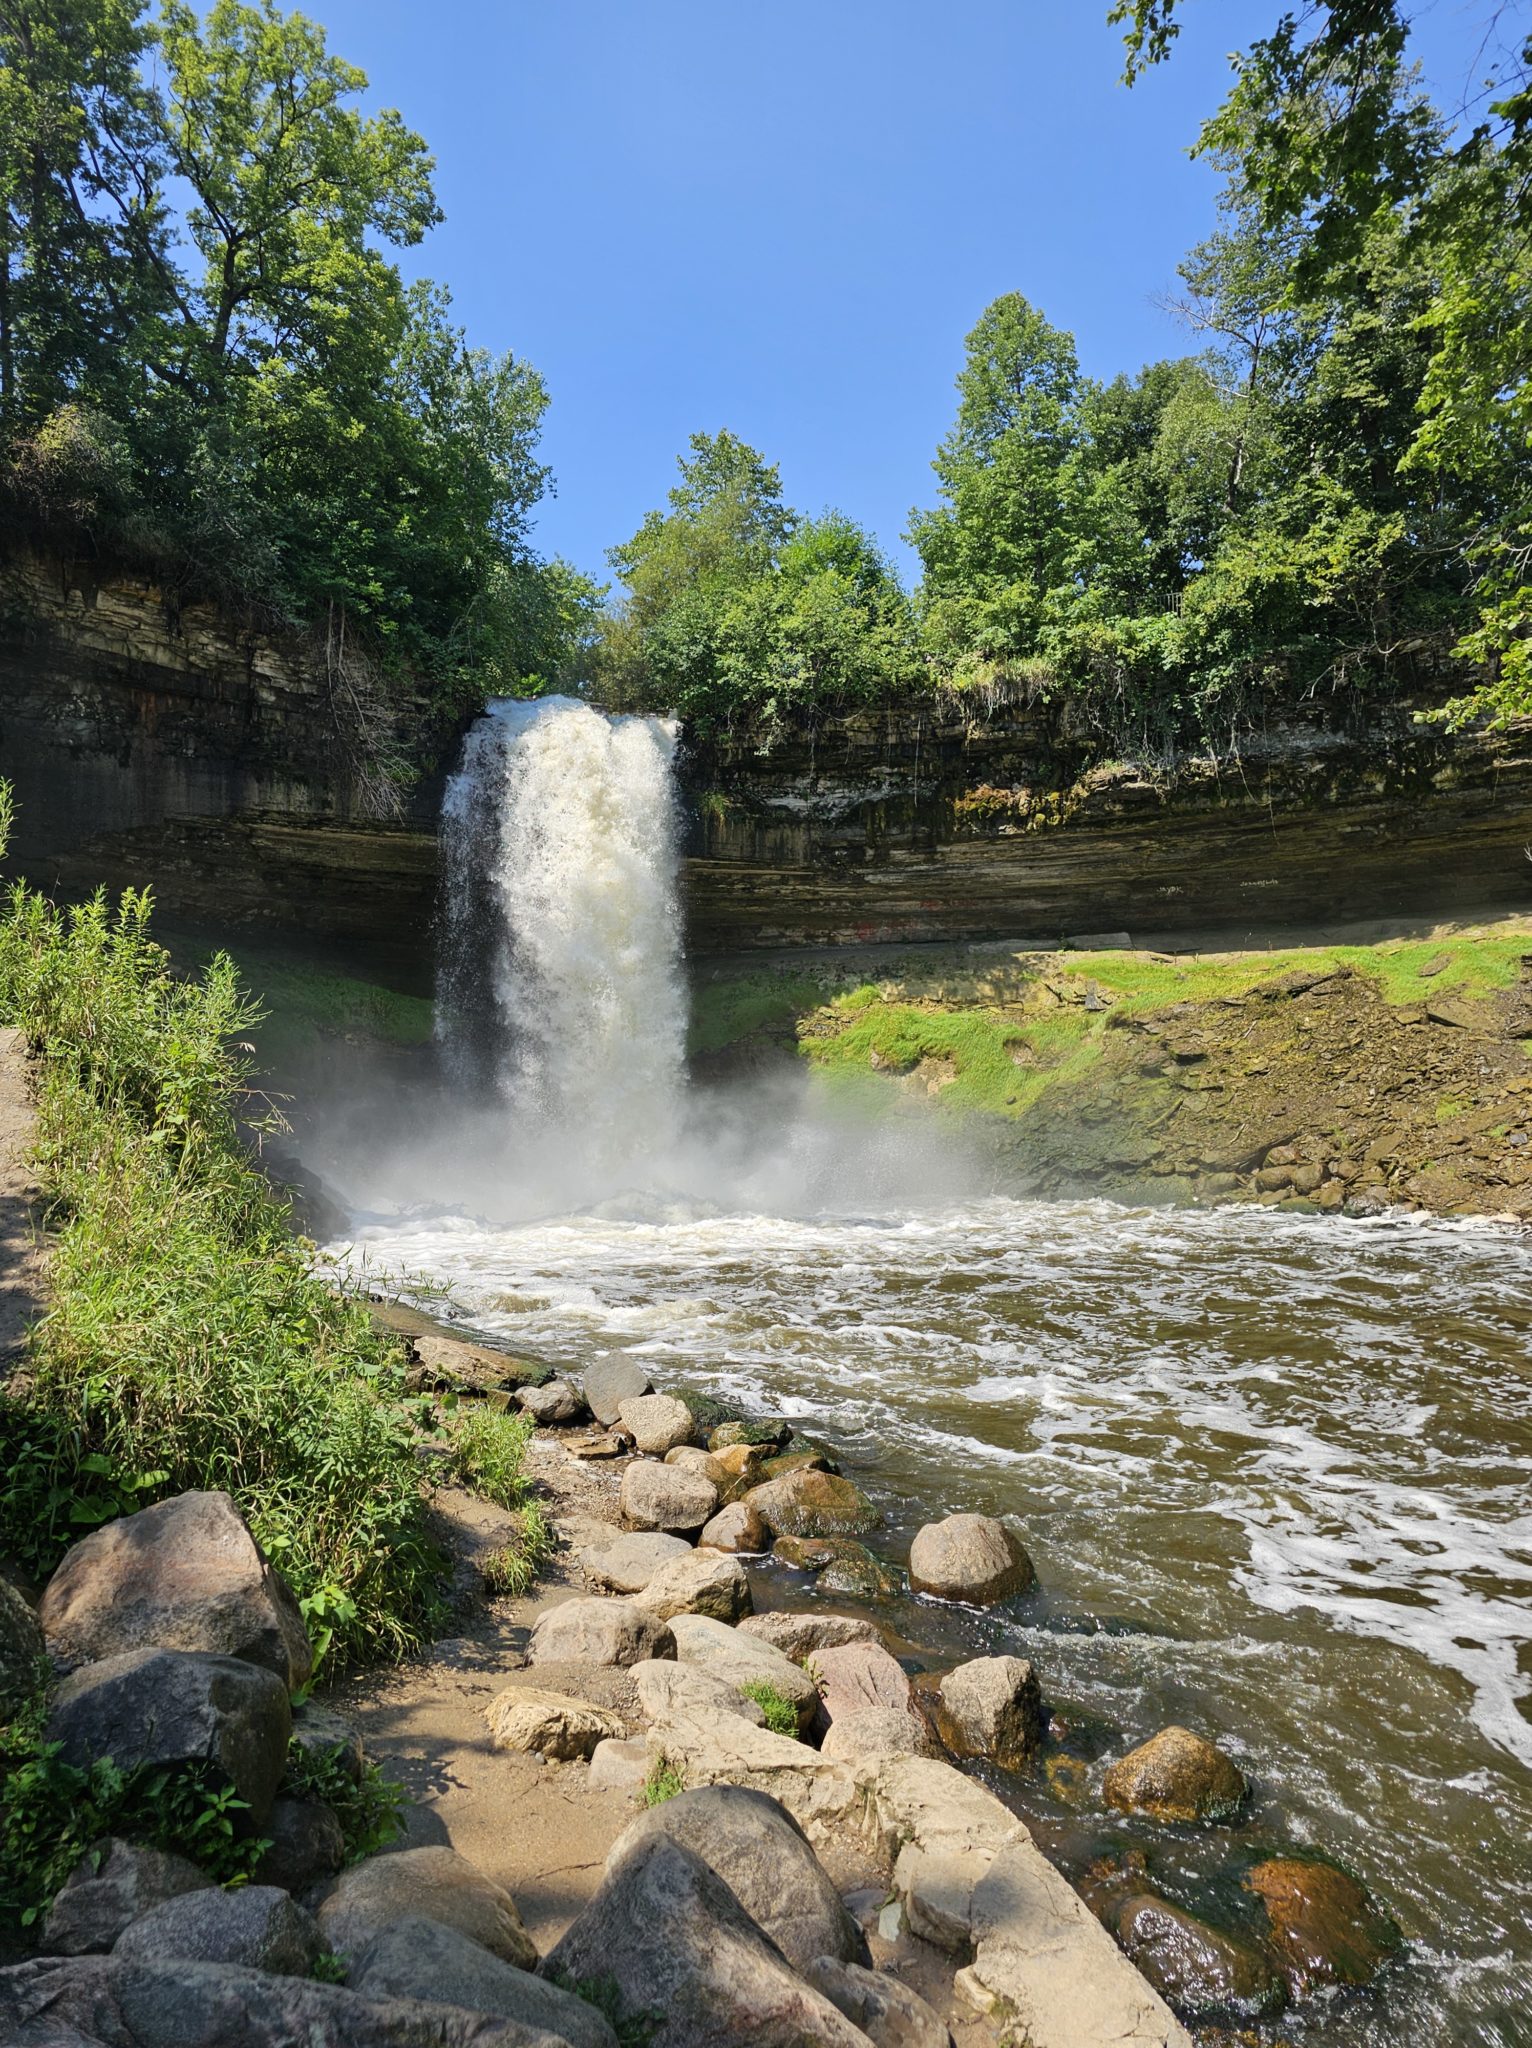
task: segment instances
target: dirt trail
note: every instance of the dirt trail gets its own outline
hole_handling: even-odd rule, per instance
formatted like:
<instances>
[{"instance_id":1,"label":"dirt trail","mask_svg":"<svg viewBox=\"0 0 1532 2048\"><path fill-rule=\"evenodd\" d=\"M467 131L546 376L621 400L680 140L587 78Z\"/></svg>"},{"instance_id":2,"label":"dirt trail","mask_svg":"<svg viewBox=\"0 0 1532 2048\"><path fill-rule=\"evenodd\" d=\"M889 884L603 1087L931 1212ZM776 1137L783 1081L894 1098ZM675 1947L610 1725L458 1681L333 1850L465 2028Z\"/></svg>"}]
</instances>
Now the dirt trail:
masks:
<instances>
[{"instance_id":1,"label":"dirt trail","mask_svg":"<svg viewBox=\"0 0 1532 2048\"><path fill-rule=\"evenodd\" d=\"M35 1118L22 1033L12 1028L0 1029L0 1379L6 1374L22 1347L26 1331L44 1306L46 1254L39 1221L40 1188L29 1159L35 1139Z\"/></svg>"}]
</instances>

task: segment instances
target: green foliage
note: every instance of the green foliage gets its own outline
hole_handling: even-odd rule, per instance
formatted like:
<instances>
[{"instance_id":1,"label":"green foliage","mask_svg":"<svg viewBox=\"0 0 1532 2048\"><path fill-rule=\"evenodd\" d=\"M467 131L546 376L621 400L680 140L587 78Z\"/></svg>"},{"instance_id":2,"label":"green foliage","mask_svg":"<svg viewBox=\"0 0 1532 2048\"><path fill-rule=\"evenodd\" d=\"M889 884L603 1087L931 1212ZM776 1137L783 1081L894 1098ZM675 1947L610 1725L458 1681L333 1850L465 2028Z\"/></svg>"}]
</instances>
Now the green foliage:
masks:
<instances>
[{"instance_id":1,"label":"green foliage","mask_svg":"<svg viewBox=\"0 0 1532 2048\"><path fill-rule=\"evenodd\" d=\"M674 710L703 734L740 718L769 732L779 720L883 697L915 677L916 653L909 602L871 538L840 513L807 520L784 504L777 469L728 432L693 436L666 512L652 511L632 539L611 551L610 562L628 588L627 602L604 618L593 659L597 693L612 708Z\"/></svg>"},{"instance_id":2,"label":"green foliage","mask_svg":"<svg viewBox=\"0 0 1532 2048\"><path fill-rule=\"evenodd\" d=\"M295 1740L290 1744L282 1793L295 1800L319 1801L332 1809L341 1825L348 1863L359 1861L389 1846L403 1831L402 1811L408 1801L403 1789L382 1774L376 1765L364 1763L359 1779L344 1744L325 1750L308 1747Z\"/></svg>"},{"instance_id":3,"label":"green foliage","mask_svg":"<svg viewBox=\"0 0 1532 2048\"><path fill-rule=\"evenodd\" d=\"M797 1739L799 1734L798 1714L794 1704L774 1688L767 1680L752 1680L742 1683L739 1690L762 1709L766 1727L772 1732Z\"/></svg>"},{"instance_id":4,"label":"green foliage","mask_svg":"<svg viewBox=\"0 0 1532 2048\"><path fill-rule=\"evenodd\" d=\"M527 547L528 515L549 480L534 452L547 393L527 364L470 349L438 287L406 283L386 251L415 245L440 218L427 148L394 111L363 115L364 75L329 51L319 26L266 0L218 0L205 14L172 0L151 25L136 0L20 0L0 17L0 484L13 516L147 560L181 592L203 590L289 625L324 629L328 672L423 676L446 696L463 697L568 666L593 588L562 566L545 572Z\"/></svg>"},{"instance_id":5,"label":"green foliage","mask_svg":"<svg viewBox=\"0 0 1532 2048\"><path fill-rule=\"evenodd\" d=\"M640 1790L640 1802L648 1809L677 1796L686 1789L684 1778L665 1756L661 1755L655 1759Z\"/></svg>"},{"instance_id":6,"label":"green foliage","mask_svg":"<svg viewBox=\"0 0 1532 2048\"><path fill-rule=\"evenodd\" d=\"M665 2017L661 2011L649 2010L624 2015L621 1989L616 1979L610 1975L578 1980L563 1971L550 1972L550 1981L591 2005L602 2014L615 2033L620 2048L647 2048Z\"/></svg>"},{"instance_id":7,"label":"green foliage","mask_svg":"<svg viewBox=\"0 0 1532 2048\"><path fill-rule=\"evenodd\" d=\"M248 1827L248 1807L212 1766L143 1767L125 1773L108 1757L81 1768L63 1761L58 1744L43 1740L44 1702L42 1692L0 1735L0 1924L29 1927L40 1918L71 1871L94 1846L113 1835L189 1857L219 1883L236 1883L248 1878L268 1844Z\"/></svg>"},{"instance_id":8,"label":"green foliage","mask_svg":"<svg viewBox=\"0 0 1532 2048\"><path fill-rule=\"evenodd\" d=\"M403 1371L396 1349L375 1335L363 1309L330 1290L290 1231L287 1211L245 1159L234 1120L248 1083L240 1036L257 1021L230 962L220 955L197 980L178 980L148 930L149 899L130 892L115 912L100 898L64 913L18 885L0 921L0 1016L22 1028L39 1061L39 1164L57 1231L51 1269L52 1309L33 1333L24 1393L0 1400L0 1547L41 1573L85 1527L187 1488L227 1488L318 1624L321 1644L341 1659L403 1650L417 1640L434 1609L437 1560L426 1533L414 1443L401 1405Z\"/></svg>"},{"instance_id":9,"label":"green foliage","mask_svg":"<svg viewBox=\"0 0 1532 2048\"><path fill-rule=\"evenodd\" d=\"M529 1499L516 1511L522 1528L519 1538L515 1543L498 1547L483 1560L482 1575L486 1589L493 1595L519 1597L527 1591L551 1555L553 1548L553 1533L537 1500Z\"/></svg>"},{"instance_id":10,"label":"green foliage","mask_svg":"<svg viewBox=\"0 0 1532 2048\"><path fill-rule=\"evenodd\" d=\"M521 1413L498 1412L480 1403L466 1403L457 1408L448 1421L452 1474L459 1482L485 1499L508 1509L520 1508L527 1495L528 1485L524 1470L525 1453L534 1428L531 1418Z\"/></svg>"}]
</instances>

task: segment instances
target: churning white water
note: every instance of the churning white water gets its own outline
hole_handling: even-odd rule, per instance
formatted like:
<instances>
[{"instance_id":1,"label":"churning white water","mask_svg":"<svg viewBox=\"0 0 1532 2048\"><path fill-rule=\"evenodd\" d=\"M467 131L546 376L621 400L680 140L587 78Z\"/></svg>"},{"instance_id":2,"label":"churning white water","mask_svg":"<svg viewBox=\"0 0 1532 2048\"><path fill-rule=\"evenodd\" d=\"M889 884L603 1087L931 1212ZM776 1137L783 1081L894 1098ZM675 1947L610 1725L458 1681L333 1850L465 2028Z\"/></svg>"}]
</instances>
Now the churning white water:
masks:
<instances>
[{"instance_id":1,"label":"churning white water","mask_svg":"<svg viewBox=\"0 0 1532 2048\"><path fill-rule=\"evenodd\" d=\"M680 967L672 724L655 718L611 718L569 698L495 702L471 730L445 798L442 839L446 885L437 1028L451 1067L462 1082L493 1088L510 1112L518 1153L556 1160L560 1184L619 1174L668 1149L678 1128L687 1005Z\"/></svg>"}]
</instances>

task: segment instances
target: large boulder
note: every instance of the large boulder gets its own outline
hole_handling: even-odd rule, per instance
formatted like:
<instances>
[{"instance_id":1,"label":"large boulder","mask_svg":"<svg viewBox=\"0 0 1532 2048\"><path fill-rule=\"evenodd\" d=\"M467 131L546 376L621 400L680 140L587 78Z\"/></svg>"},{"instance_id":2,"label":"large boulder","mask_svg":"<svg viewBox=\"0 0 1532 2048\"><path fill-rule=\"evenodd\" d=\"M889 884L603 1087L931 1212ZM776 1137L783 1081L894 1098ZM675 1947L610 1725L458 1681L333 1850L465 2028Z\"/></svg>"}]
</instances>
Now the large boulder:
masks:
<instances>
[{"instance_id":1,"label":"large boulder","mask_svg":"<svg viewBox=\"0 0 1532 2048\"><path fill-rule=\"evenodd\" d=\"M838 1716L823 1736L820 1753L826 1759L844 1762L858 1767L889 1756L925 1756L934 1748L924 1722L907 1708L867 1707Z\"/></svg>"},{"instance_id":2,"label":"large boulder","mask_svg":"<svg viewBox=\"0 0 1532 2048\"><path fill-rule=\"evenodd\" d=\"M1005 1769L1019 1769L1037 1749L1045 1728L1038 1681L1030 1661L1009 1656L974 1659L944 1675L938 1690L937 1725L944 1742L956 1755L989 1758Z\"/></svg>"},{"instance_id":3,"label":"large boulder","mask_svg":"<svg viewBox=\"0 0 1532 2048\"><path fill-rule=\"evenodd\" d=\"M619 1836L608 1856L606 1870L613 1871L636 1845L658 1834L678 1842L698 1856L726 1884L742 1908L800 1971L821 1954L847 1961L866 1960L865 1940L798 1824L778 1801L759 1791L725 1784L685 1791L642 1814Z\"/></svg>"},{"instance_id":4,"label":"large boulder","mask_svg":"<svg viewBox=\"0 0 1532 2048\"><path fill-rule=\"evenodd\" d=\"M878 1527L882 1514L850 1480L808 1467L774 1478L752 1489L744 1499L757 1510L775 1536L804 1537L857 1536Z\"/></svg>"},{"instance_id":5,"label":"large boulder","mask_svg":"<svg viewBox=\"0 0 1532 2048\"><path fill-rule=\"evenodd\" d=\"M1173 1724L1111 1765L1104 1776L1102 1794L1108 1806L1162 1821L1185 1823L1212 1822L1233 1818L1249 1789L1243 1774L1223 1752L1204 1738Z\"/></svg>"},{"instance_id":6,"label":"large boulder","mask_svg":"<svg viewBox=\"0 0 1532 2048\"><path fill-rule=\"evenodd\" d=\"M629 1463L622 1477L620 1503L624 1521L633 1529L691 1533L699 1530L718 1511L719 1490L705 1474L689 1467L642 1460Z\"/></svg>"},{"instance_id":7,"label":"large boulder","mask_svg":"<svg viewBox=\"0 0 1532 2048\"><path fill-rule=\"evenodd\" d=\"M664 1394L629 1396L619 1404L618 1421L633 1438L637 1450L642 1454L663 1459L668 1452L691 1442L695 1427L690 1410L684 1402Z\"/></svg>"},{"instance_id":8,"label":"large boulder","mask_svg":"<svg viewBox=\"0 0 1532 2048\"><path fill-rule=\"evenodd\" d=\"M901 1712L916 1720L910 1680L896 1659L879 1643L862 1640L838 1646L826 1646L814 1652L812 1662L825 1716L832 1723L869 1710Z\"/></svg>"},{"instance_id":9,"label":"large boulder","mask_svg":"<svg viewBox=\"0 0 1532 2048\"><path fill-rule=\"evenodd\" d=\"M1157 1991L1186 2018L1200 2022L1262 2019L1280 2011L1287 2001L1283 1981L1270 1959L1253 1943L1213 1927L1157 1896L1142 1894L1128 1899L1117 1916L1116 1930L1120 1945Z\"/></svg>"},{"instance_id":10,"label":"large boulder","mask_svg":"<svg viewBox=\"0 0 1532 2048\"><path fill-rule=\"evenodd\" d=\"M0 1576L0 1726L37 1690L45 1665L45 1642L39 1621L22 1595L4 1578Z\"/></svg>"},{"instance_id":11,"label":"large boulder","mask_svg":"<svg viewBox=\"0 0 1532 2048\"><path fill-rule=\"evenodd\" d=\"M620 1594L635 1594L644 1590L663 1566L692 1552L692 1546L682 1538L658 1532L622 1532L608 1529L603 1537L578 1541L577 1548L582 1572L596 1584Z\"/></svg>"},{"instance_id":12,"label":"large boulder","mask_svg":"<svg viewBox=\"0 0 1532 2048\"><path fill-rule=\"evenodd\" d=\"M414 1361L405 1379L409 1391L446 1390L467 1395L487 1395L547 1381L552 1373L545 1363L517 1358L492 1347L442 1335L422 1333L410 1338Z\"/></svg>"},{"instance_id":13,"label":"large boulder","mask_svg":"<svg viewBox=\"0 0 1532 2048\"><path fill-rule=\"evenodd\" d=\"M770 1532L763 1518L745 1499L727 1504L702 1527L698 1539L699 1545L727 1553L760 1554L771 1546Z\"/></svg>"},{"instance_id":14,"label":"large boulder","mask_svg":"<svg viewBox=\"0 0 1532 2048\"><path fill-rule=\"evenodd\" d=\"M212 1880L192 1862L167 1852L111 1838L83 1856L53 1900L42 1929L41 1947L47 1954L71 1956L108 1952L129 1923L169 1899L213 1888Z\"/></svg>"},{"instance_id":15,"label":"large boulder","mask_svg":"<svg viewBox=\"0 0 1532 2048\"><path fill-rule=\"evenodd\" d=\"M654 1832L634 1841L624 1854L611 1860L598 1892L548 1957L548 1974L573 1982L605 1977L614 1985L618 2015L625 2022L653 2021L652 2048L867 2048L867 2038L794 1971L779 1949L748 1916L729 1887L696 1853L666 1833Z\"/></svg>"},{"instance_id":16,"label":"large boulder","mask_svg":"<svg viewBox=\"0 0 1532 2048\"><path fill-rule=\"evenodd\" d=\"M766 1686L794 1707L801 1729L809 1728L820 1702L815 1682L771 1645L710 1618L694 1615L675 1615L670 1622L678 1661L699 1668L726 1684L742 1691L748 1686Z\"/></svg>"},{"instance_id":17,"label":"large boulder","mask_svg":"<svg viewBox=\"0 0 1532 2048\"><path fill-rule=\"evenodd\" d=\"M821 1595L851 1599L873 1605L897 1598L901 1590L900 1576L861 1541L847 1537L779 1537L772 1546L773 1556L791 1568L816 1574L817 1590Z\"/></svg>"},{"instance_id":18,"label":"large boulder","mask_svg":"<svg viewBox=\"0 0 1532 2048\"><path fill-rule=\"evenodd\" d=\"M575 2048L616 2048L617 2038L604 2016L583 1998L501 1960L455 1929L418 1917L405 1917L380 1930L354 1960L347 1980L351 1989L373 1999L403 1998L443 2002L510 2021Z\"/></svg>"},{"instance_id":19,"label":"large boulder","mask_svg":"<svg viewBox=\"0 0 1532 2048\"><path fill-rule=\"evenodd\" d=\"M877 1643L882 1640L877 1626L865 1618L822 1613L817 1610L801 1611L778 1610L748 1617L739 1624L740 1631L770 1643L795 1663L800 1663L824 1649L858 1641Z\"/></svg>"},{"instance_id":20,"label":"large boulder","mask_svg":"<svg viewBox=\"0 0 1532 2048\"><path fill-rule=\"evenodd\" d=\"M292 1719L287 1687L271 1670L230 1656L140 1648L85 1666L66 1679L56 1696L46 1727L47 1739L60 1745L64 1761L82 1768L109 1756L125 1771L143 1765L212 1764L249 1805L252 1824L258 1828L268 1815L285 1770Z\"/></svg>"},{"instance_id":21,"label":"large boulder","mask_svg":"<svg viewBox=\"0 0 1532 2048\"><path fill-rule=\"evenodd\" d=\"M751 1612L752 1598L749 1577L737 1559L717 1552L688 1550L686 1554L663 1565L638 1597L640 1603L663 1620L685 1613L702 1614L730 1624Z\"/></svg>"},{"instance_id":22,"label":"large boulder","mask_svg":"<svg viewBox=\"0 0 1532 2048\"><path fill-rule=\"evenodd\" d=\"M153 1962L188 1961L236 1964L281 1975L309 1977L329 1948L313 1915L296 1905L286 1891L273 1886L252 1884L232 1890L198 1890L163 1902L133 1922L116 1941L115 1955Z\"/></svg>"},{"instance_id":23,"label":"large boulder","mask_svg":"<svg viewBox=\"0 0 1532 2048\"><path fill-rule=\"evenodd\" d=\"M185 1962L150 1962L118 1956L69 1959L46 1958L0 1972L0 2040L9 2048L212 2048L403 2048L569 2048L561 2036L443 2003L371 1998L332 1984L276 1976L239 1966Z\"/></svg>"},{"instance_id":24,"label":"large boulder","mask_svg":"<svg viewBox=\"0 0 1532 2048\"><path fill-rule=\"evenodd\" d=\"M1363 1886L1347 1872L1317 1859L1280 1857L1258 1863L1244 1881L1265 1909L1268 1937L1295 1997L1302 1997L1327 1985L1364 1985L1401 1945L1401 1932Z\"/></svg>"},{"instance_id":25,"label":"large boulder","mask_svg":"<svg viewBox=\"0 0 1532 2048\"><path fill-rule=\"evenodd\" d=\"M724 1681L699 1668L674 1661L651 1661L633 1665L631 1674L640 1710L646 1720L664 1722L682 1716L704 1718L720 1715L736 1715L758 1726L765 1726L765 1714L758 1703Z\"/></svg>"},{"instance_id":26,"label":"large boulder","mask_svg":"<svg viewBox=\"0 0 1532 2048\"><path fill-rule=\"evenodd\" d=\"M333 1809L321 1801L277 1798L262 1831L268 1845L252 1875L255 1884L277 1886L296 1896L340 1869L346 1857L346 1844L341 1824Z\"/></svg>"},{"instance_id":27,"label":"large boulder","mask_svg":"<svg viewBox=\"0 0 1532 2048\"><path fill-rule=\"evenodd\" d=\"M450 1848L435 1845L372 1856L344 1872L318 1910L319 1926L335 1950L354 1957L383 1929L406 1917L420 1917L453 1929L507 1963L529 1971L537 1966L537 1953L510 1894Z\"/></svg>"},{"instance_id":28,"label":"large boulder","mask_svg":"<svg viewBox=\"0 0 1532 2048\"><path fill-rule=\"evenodd\" d=\"M1018 1536L1005 1522L975 1514L955 1514L921 1528L912 1542L909 1560L911 1590L940 1599L975 1605L990 1605L1026 1590L1035 1581L1032 1564Z\"/></svg>"},{"instance_id":29,"label":"large boulder","mask_svg":"<svg viewBox=\"0 0 1532 2048\"><path fill-rule=\"evenodd\" d=\"M590 1597L572 1599L546 1611L534 1627L526 1650L532 1665L555 1662L626 1666L648 1659L671 1657L675 1654L674 1637L666 1622L634 1600Z\"/></svg>"},{"instance_id":30,"label":"large boulder","mask_svg":"<svg viewBox=\"0 0 1532 2048\"><path fill-rule=\"evenodd\" d=\"M517 1389L515 1397L518 1406L540 1426L564 1426L585 1420L587 1412L586 1403L570 1381L554 1377L540 1386L523 1386Z\"/></svg>"},{"instance_id":31,"label":"large boulder","mask_svg":"<svg viewBox=\"0 0 1532 2048\"><path fill-rule=\"evenodd\" d=\"M803 1972L806 1980L832 2003L879 2048L953 2048L950 2030L926 2000L890 1972L872 1970L828 1956L815 1959Z\"/></svg>"},{"instance_id":32,"label":"large boulder","mask_svg":"<svg viewBox=\"0 0 1532 2048\"><path fill-rule=\"evenodd\" d=\"M283 1580L271 1567L230 1496L223 1492L188 1492L102 1526L69 1550L48 1584L38 1614L54 1658L69 1666L101 1661L131 1650L151 1648L218 1653L242 1659L273 1672L291 1692L305 1683L312 1672L313 1655L297 1604Z\"/></svg>"},{"instance_id":33,"label":"large boulder","mask_svg":"<svg viewBox=\"0 0 1532 2048\"><path fill-rule=\"evenodd\" d=\"M623 1354L612 1354L591 1362L583 1376L583 1390L585 1401L598 1421L608 1426L618 1422L623 1401L645 1395L651 1390L651 1381L642 1368L631 1358Z\"/></svg>"},{"instance_id":34,"label":"large boulder","mask_svg":"<svg viewBox=\"0 0 1532 2048\"><path fill-rule=\"evenodd\" d=\"M495 1749L537 1754L557 1760L587 1759L601 1740L624 1737L627 1729L619 1716L603 1708L539 1688L512 1685L494 1696L484 1710Z\"/></svg>"}]
</instances>

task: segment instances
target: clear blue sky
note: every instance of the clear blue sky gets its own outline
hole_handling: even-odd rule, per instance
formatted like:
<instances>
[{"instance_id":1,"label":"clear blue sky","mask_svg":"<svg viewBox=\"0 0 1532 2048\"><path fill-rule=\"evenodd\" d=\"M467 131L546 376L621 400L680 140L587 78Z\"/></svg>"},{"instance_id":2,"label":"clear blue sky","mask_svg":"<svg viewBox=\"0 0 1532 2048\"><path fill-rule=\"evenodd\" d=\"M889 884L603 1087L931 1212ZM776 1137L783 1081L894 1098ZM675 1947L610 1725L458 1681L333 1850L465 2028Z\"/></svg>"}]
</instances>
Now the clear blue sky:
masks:
<instances>
[{"instance_id":1,"label":"clear blue sky","mask_svg":"<svg viewBox=\"0 0 1532 2048\"><path fill-rule=\"evenodd\" d=\"M406 264L447 284L473 341L534 362L552 391L543 447L559 492L538 516L537 545L593 571L665 493L689 433L729 427L780 464L788 500L811 512L833 503L870 527L908 571L901 537L911 505L931 499L930 457L950 418L964 334L993 297L1016 288L1076 335L1085 369L1105 376L1191 345L1154 300L1174 285L1177 258L1212 227L1216 175L1185 151L1229 82L1227 53L1270 27L1280 0L1190 0L1174 62L1125 91L1118 31L1105 26L1108 0L514 0L304 0L337 51L369 72L373 103L396 105L434 149L446 222ZM1428 68L1460 72L1467 0L1433 0L1420 39Z\"/></svg>"}]
</instances>

